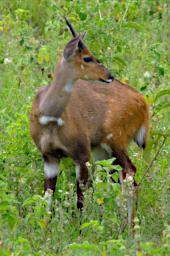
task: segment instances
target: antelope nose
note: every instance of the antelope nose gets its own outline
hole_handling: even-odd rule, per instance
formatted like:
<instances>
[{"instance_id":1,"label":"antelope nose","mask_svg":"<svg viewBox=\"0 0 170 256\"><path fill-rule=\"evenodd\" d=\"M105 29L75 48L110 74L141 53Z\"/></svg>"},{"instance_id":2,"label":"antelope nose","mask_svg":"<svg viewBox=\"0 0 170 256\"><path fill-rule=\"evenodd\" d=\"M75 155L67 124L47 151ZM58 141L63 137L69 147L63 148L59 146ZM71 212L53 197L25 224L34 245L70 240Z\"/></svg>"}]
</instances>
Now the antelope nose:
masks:
<instances>
[{"instance_id":1,"label":"antelope nose","mask_svg":"<svg viewBox=\"0 0 170 256\"><path fill-rule=\"evenodd\" d=\"M113 81L114 79L115 78L111 75L110 74L108 80L109 80Z\"/></svg>"},{"instance_id":2,"label":"antelope nose","mask_svg":"<svg viewBox=\"0 0 170 256\"><path fill-rule=\"evenodd\" d=\"M110 74L107 80L108 83L111 83L114 79L115 78L111 75Z\"/></svg>"}]
</instances>

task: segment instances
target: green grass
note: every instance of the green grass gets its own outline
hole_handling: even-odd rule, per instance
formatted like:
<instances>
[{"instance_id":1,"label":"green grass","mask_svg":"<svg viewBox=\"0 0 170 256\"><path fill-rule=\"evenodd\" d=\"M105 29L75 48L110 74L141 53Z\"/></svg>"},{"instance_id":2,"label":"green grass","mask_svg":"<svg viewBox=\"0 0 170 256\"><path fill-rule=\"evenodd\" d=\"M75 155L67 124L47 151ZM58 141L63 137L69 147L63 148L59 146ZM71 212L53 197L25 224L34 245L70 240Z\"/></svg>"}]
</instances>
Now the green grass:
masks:
<instances>
[{"instance_id":1,"label":"green grass","mask_svg":"<svg viewBox=\"0 0 170 256\"><path fill-rule=\"evenodd\" d=\"M169 157L170 143L169 138L170 130L169 126L170 64L170 44L170 33L169 29L170 9L169 1L99 1L60 1L44 0L38 1L0 0L0 7L0 148L0 255L103 255L170 255L170 181L170 162ZM107 172L98 167L93 177L94 183L93 190L89 189L86 194L84 210L81 217L76 209L75 176L74 165L70 159L63 159L55 195L55 214L51 220L45 210L45 202L43 198L43 164L39 153L32 142L29 131L29 114L33 97L39 87L50 83L54 68L62 53L64 46L71 37L67 29L63 17L65 13L79 32L87 32L86 43L97 58L101 60L112 72L116 78L127 82L143 94L150 105L150 138L147 149L144 153L132 144L129 149L130 155L138 169L137 180L141 183L139 191L138 208L135 229L135 238L129 238L126 223L126 207L120 191L119 185L110 183Z\"/></svg>"}]
</instances>

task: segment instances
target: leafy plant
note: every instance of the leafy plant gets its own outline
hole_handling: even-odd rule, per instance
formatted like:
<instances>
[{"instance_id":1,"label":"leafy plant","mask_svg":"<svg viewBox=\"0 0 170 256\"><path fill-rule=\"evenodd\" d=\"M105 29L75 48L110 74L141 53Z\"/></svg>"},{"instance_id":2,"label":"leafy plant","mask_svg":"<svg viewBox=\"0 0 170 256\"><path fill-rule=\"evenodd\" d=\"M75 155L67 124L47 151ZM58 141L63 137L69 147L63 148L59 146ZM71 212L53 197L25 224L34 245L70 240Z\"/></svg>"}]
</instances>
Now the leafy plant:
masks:
<instances>
[{"instance_id":1,"label":"leafy plant","mask_svg":"<svg viewBox=\"0 0 170 256\"><path fill-rule=\"evenodd\" d=\"M71 1L37 0L33 1L1 0L0 5L0 107L1 111L0 122L0 255L45 255L49 256L58 255L148 255L170 255L169 244L170 231L169 178L169 156L170 144L169 137L170 133L169 126L169 83L170 79L169 50L169 30L170 8L169 1L116 1ZM74 163L68 158L63 159L60 165L60 173L54 197L54 212L52 216L46 214L46 203L43 198L43 169L41 157L32 142L29 131L29 114L32 100L38 88L51 82L53 75L54 66L60 57L63 47L70 38L63 19L64 14L68 16L78 32L87 32L86 42L95 54L111 71L117 79L129 84L145 95L150 111L150 136L147 149L144 153L140 151L132 144L129 149L131 157L137 168L136 180L139 184L138 206L135 225L135 235L133 239L128 236L126 219L127 212L125 200L121 192L119 184L112 182L111 177L118 182L118 174L109 175L109 171L112 167L113 159L91 163L89 169L93 178L93 187L86 191L84 211L80 214L76 208Z\"/></svg>"}]
</instances>

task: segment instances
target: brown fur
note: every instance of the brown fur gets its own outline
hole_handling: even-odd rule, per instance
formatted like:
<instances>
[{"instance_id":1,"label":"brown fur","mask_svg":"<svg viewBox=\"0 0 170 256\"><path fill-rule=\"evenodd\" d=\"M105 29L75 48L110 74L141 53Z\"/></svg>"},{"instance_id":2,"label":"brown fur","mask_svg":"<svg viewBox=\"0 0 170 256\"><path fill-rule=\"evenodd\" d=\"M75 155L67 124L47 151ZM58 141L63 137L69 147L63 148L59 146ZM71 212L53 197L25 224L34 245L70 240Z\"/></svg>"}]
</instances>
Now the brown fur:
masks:
<instances>
[{"instance_id":1,"label":"brown fur","mask_svg":"<svg viewBox=\"0 0 170 256\"><path fill-rule=\"evenodd\" d=\"M36 144L43 154L58 149L60 149L65 151L68 156L73 156L73 151L72 146L77 142L84 144L88 147L90 152L90 147L101 143L105 143L111 146L111 148L116 147L123 149L127 149L128 143L134 138L142 124L145 124L146 133L147 135L148 125L148 108L143 96L130 87L119 82L120 81L114 80L111 84L105 85L92 83L80 80L78 80L75 85L67 105L61 117L64 121L64 125L58 128L55 123L51 123L47 126L42 126L38 121L40 113L38 108L40 100L49 88L48 86L40 89L33 103L31 115L31 134ZM108 140L107 136L108 134L112 134L112 137Z\"/></svg>"},{"instance_id":2,"label":"brown fur","mask_svg":"<svg viewBox=\"0 0 170 256\"><path fill-rule=\"evenodd\" d=\"M135 138L141 126L145 126L145 135L142 147L146 144L147 133L148 129L148 107L142 95L130 87L116 80L109 84L90 82L76 79L102 80L108 83L113 79L108 70L97 61L87 48L79 49L79 38L75 38L68 43L64 51L64 56L58 66L54 80L51 85L40 89L33 102L30 118L31 135L38 148L44 157L45 162L57 162L63 156L69 156L76 162L80 169L80 173L77 179L77 194L78 198L77 207L82 208L83 195L81 185L82 183L85 187L88 182L88 171L86 164L90 157L91 149L96 146L101 146L102 143L109 145L112 151L112 155L116 157L123 170L123 177L129 172L135 173L136 169L127 155L127 149L129 142ZM43 116L59 118L65 122L60 126L54 121L50 121L45 124L41 124L40 119ZM57 176L45 179L45 190L50 188L54 193ZM71 81L74 87L72 92L65 89L65 86ZM89 63L84 61L84 57L91 57L93 61Z\"/></svg>"}]
</instances>

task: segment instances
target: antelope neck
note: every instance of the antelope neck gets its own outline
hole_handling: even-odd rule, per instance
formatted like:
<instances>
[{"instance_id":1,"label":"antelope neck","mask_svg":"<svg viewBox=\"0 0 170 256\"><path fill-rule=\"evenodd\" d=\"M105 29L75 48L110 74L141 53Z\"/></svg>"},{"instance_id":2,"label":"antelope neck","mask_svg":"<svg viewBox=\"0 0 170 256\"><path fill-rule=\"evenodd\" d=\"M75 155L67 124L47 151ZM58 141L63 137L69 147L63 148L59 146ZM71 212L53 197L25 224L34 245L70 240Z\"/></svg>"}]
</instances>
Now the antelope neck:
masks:
<instances>
[{"instance_id":1,"label":"antelope neck","mask_svg":"<svg viewBox=\"0 0 170 256\"><path fill-rule=\"evenodd\" d=\"M57 71L55 75L55 78L52 83L48 90L42 99L39 106L40 114L40 123L45 124L56 121L57 123L57 120L62 114L67 104L72 91L75 80L71 78L71 71L66 69L62 66L61 62L58 66ZM45 123L42 123L41 120L46 120L50 120Z\"/></svg>"},{"instance_id":2,"label":"antelope neck","mask_svg":"<svg viewBox=\"0 0 170 256\"><path fill-rule=\"evenodd\" d=\"M67 63L63 58L59 64L58 64L55 75L54 79L51 86L55 87L56 88L61 88L61 90L63 89L65 91L65 87L70 89L68 91L72 91L71 90L76 79L73 79L72 74L72 69L71 71ZM67 88L66 90L67 92Z\"/></svg>"},{"instance_id":3,"label":"antelope neck","mask_svg":"<svg viewBox=\"0 0 170 256\"><path fill-rule=\"evenodd\" d=\"M63 89L69 84L71 87L75 81L76 80L72 78L72 72L69 68L67 63L62 59L58 66L57 67L54 79L51 86L52 86Z\"/></svg>"}]
</instances>

